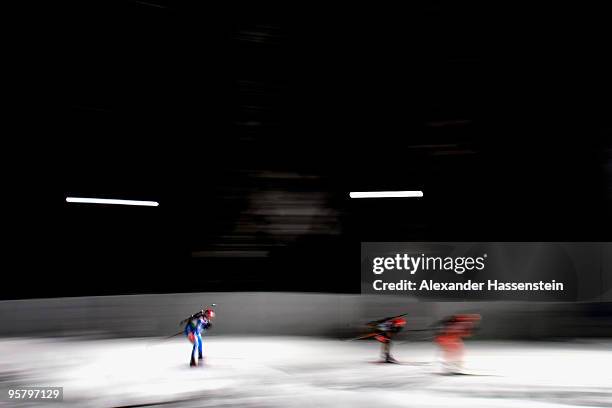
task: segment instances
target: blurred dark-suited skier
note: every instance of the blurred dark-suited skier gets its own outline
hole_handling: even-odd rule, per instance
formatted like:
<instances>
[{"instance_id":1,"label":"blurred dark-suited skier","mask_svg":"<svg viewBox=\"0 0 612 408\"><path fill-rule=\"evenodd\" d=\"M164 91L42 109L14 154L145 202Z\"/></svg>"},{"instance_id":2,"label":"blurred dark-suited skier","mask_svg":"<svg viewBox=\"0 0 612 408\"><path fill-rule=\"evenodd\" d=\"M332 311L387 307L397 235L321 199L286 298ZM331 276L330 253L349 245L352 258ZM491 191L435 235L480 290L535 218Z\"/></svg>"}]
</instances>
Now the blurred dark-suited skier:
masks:
<instances>
[{"instance_id":1,"label":"blurred dark-suited skier","mask_svg":"<svg viewBox=\"0 0 612 408\"><path fill-rule=\"evenodd\" d=\"M393 339L397 333L399 333L406 325L406 321L403 317L407 314L403 314L372 321L366 324L373 330L373 332L353 339L351 340L356 340L375 339L381 343L381 353L382 361L388 363L399 363L391 355L391 348Z\"/></svg>"},{"instance_id":2,"label":"blurred dark-suited skier","mask_svg":"<svg viewBox=\"0 0 612 408\"><path fill-rule=\"evenodd\" d=\"M376 329L380 331L374 338L381 343L381 356L384 362L389 363L397 363L397 360L390 355L393 337L405 327L406 321L403 317L399 316L381 322L376 325Z\"/></svg>"}]
</instances>

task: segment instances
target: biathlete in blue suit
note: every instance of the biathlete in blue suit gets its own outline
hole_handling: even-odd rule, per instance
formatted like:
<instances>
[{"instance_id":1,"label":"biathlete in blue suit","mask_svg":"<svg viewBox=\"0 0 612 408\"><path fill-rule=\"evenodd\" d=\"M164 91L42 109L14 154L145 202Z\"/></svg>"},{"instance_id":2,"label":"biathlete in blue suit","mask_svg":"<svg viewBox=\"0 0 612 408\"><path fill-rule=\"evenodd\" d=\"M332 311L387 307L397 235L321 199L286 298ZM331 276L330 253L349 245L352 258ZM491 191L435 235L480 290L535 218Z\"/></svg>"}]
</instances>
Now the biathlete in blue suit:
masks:
<instances>
[{"instance_id":1,"label":"biathlete in blue suit","mask_svg":"<svg viewBox=\"0 0 612 408\"><path fill-rule=\"evenodd\" d=\"M193 367L198 365L198 362L201 362L203 358L202 343L202 331L209 329L212 325L212 320L214 317L214 311L210 309L206 309L195 315L188 321L184 329L184 333L193 345L191 356L190 365ZM196 350L197 352L197 359L196 356Z\"/></svg>"}]
</instances>

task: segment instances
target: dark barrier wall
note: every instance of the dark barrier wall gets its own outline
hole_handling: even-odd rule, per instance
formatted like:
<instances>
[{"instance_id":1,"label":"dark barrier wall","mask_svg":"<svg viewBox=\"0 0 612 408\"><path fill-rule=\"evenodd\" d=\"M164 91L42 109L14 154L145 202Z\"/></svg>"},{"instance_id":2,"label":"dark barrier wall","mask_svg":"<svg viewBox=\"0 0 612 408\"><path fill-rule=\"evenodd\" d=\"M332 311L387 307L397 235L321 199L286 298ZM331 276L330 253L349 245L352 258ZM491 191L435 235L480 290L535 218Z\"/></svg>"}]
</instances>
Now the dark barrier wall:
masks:
<instances>
[{"instance_id":1,"label":"dark barrier wall","mask_svg":"<svg viewBox=\"0 0 612 408\"><path fill-rule=\"evenodd\" d=\"M569 303L486 301L478 302L419 302L409 298L388 296L286 293L262 293L213 293L145 295L20 300L0 302L0 336L70 336L119 337L168 336L179 331L178 321L209 303L217 303L217 317L211 335L294 335L348 337L363 333L363 324L368 321L407 312L408 328L421 329L454 312L475 312L483 314L483 322L479 337L505 339L530 339L564 337L612 336L612 303ZM409 335L415 340L427 338L427 333L418 331Z\"/></svg>"}]
</instances>

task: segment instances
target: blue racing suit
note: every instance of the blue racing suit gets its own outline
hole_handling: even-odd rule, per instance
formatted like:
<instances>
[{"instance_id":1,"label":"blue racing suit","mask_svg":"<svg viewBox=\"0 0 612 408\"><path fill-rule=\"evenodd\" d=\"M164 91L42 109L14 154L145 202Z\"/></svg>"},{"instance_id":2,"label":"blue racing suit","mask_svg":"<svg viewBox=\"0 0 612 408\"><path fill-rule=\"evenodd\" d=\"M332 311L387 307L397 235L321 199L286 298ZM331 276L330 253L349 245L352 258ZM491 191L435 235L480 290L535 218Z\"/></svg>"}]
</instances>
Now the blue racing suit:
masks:
<instances>
[{"instance_id":1,"label":"blue racing suit","mask_svg":"<svg viewBox=\"0 0 612 408\"><path fill-rule=\"evenodd\" d=\"M207 319L202 316L188 322L185 327L184 333L193 343L193 347L191 355L191 360L194 364L196 357L196 349L198 353L198 359L203 359L202 348L202 332L207 329L211 326L211 322Z\"/></svg>"}]
</instances>

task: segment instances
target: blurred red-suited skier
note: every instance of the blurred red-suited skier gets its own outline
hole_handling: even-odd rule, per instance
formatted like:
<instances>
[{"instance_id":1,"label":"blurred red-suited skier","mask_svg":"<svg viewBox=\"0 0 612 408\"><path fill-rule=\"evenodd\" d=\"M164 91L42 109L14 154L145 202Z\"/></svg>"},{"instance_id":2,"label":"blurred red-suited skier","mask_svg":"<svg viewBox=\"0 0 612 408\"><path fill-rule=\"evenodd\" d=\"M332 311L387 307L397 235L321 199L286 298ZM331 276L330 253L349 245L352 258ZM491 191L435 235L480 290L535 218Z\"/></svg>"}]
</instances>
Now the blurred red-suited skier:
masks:
<instances>
[{"instance_id":1,"label":"blurred red-suited skier","mask_svg":"<svg viewBox=\"0 0 612 408\"><path fill-rule=\"evenodd\" d=\"M441 326L435 338L435 342L440 346L442 353L442 363L446 372L452 374L461 374L463 369L464 344L463 339L472 336L481 318L479 314L456 314L440 322Z\"/></svg>"}]
</instances>

